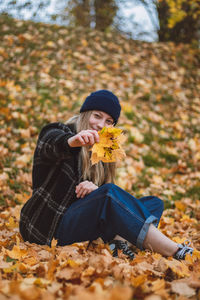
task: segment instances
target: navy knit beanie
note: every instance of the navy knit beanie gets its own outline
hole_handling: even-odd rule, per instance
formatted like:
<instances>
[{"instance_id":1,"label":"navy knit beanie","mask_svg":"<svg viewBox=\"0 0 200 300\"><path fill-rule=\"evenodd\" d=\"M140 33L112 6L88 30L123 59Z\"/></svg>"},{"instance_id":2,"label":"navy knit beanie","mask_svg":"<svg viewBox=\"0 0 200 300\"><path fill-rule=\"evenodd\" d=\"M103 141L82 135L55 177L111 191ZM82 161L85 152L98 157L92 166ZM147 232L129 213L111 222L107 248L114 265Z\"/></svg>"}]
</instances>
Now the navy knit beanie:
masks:
<instances>
[{"instance_id":1,"label":"navy knit beanie","mask_svg":"<svg viewBox=\"0 0 200 300\"><path fill-rule=\"evenodd\" d=\"M116 124L120 115L121 107L118 98L111 92L107 90L98 90L98 91L91 93L85 100L81 108L80 107L80 112L83 112L91 110L99 110L105 112L110 115L113 119L115 124Z\"/></svg>"}]
</instances>

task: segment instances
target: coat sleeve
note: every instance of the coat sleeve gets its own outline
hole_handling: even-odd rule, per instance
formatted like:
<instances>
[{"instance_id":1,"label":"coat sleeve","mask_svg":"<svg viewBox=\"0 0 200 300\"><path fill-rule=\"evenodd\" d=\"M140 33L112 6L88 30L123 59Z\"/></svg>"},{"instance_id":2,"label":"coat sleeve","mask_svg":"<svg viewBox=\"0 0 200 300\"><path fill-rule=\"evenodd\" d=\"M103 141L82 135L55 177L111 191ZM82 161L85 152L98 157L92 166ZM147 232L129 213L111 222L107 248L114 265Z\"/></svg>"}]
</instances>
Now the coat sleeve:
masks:
<instances>
[{"instance_id":1,"label":"coat sleeve","mask_svg":"<svg viewBox=\"0 0 200 300\"><path fill-rule=\"evenodd\" d=\"M64 124L60 123L53 123L46 125L41 131L38 140L36 149L37 155L43 159L54 160L52 161L69 158L71 157L79 151L80 151L80 147L70 147L68 143L68 139L76 134L76 133L72 131L70 127Z\"/></svg>"}]
</instances>

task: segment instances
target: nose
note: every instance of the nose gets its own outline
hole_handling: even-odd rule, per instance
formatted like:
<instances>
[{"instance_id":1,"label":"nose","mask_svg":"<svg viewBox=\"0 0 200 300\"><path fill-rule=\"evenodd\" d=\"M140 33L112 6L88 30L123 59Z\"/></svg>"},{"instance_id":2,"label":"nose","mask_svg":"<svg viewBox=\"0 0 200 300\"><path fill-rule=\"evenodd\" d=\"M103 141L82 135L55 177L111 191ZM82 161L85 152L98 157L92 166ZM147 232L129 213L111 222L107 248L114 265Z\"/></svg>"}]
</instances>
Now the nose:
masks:
<instances>
[{"instance_id":1,"label":"nose","mask_svg":"<svg viewBox=\"0 0 200 300\"><path fill-rule=\"evenodd\" d=\"M101 130L105 125L105 124L104 120L99 120L98 125L97 123L98 130Z\"/></svg>"}]
</instances>

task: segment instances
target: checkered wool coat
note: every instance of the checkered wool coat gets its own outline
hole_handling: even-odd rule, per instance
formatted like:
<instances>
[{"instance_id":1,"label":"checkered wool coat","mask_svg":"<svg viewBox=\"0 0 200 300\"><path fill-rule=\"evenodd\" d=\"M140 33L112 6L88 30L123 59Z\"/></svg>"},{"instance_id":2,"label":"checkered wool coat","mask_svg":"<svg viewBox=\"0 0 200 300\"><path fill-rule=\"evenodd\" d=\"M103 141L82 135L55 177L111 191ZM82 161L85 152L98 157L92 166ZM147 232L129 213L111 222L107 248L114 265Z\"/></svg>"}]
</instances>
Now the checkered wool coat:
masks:
<instances>
[{"instance_id":1,"label":"checkered wool coat","mask_svg":"<svg viewBox=\"0 0 200 300\"><path fill-rule=\"evenodd\" d=\"M26 202L21 211L20 220L20 232L24 240L33 243L50 245L51 241L54 236L60 220L68 207L76 200L75 187L81 180L81 169L79 155L80 147L74 148L69 147L68 142L69 138L76 134L74 125L67 125L60 123L52 123L43 127L39 136L34 155L32 179L33 179L33 190L32 197Z\"/></svg>"}]
</instances>

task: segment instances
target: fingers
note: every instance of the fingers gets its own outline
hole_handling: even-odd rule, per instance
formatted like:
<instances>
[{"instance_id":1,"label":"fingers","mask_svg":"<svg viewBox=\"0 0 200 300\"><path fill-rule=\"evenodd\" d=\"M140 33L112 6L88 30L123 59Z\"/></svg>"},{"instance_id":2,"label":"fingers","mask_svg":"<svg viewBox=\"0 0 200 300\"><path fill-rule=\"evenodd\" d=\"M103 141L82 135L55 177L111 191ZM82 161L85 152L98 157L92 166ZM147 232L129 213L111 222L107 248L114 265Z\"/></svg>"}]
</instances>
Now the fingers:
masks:
<instances>
[{"instance_id":1,"label":"fingers","mask_svg":"<svg viewBox=\"0 0 200 300\"><path fill-rule=\"evenodd\" d=\"M68 144L72 147L88 146L92 146L94 143L98 143L99 141L99 135L97 131L95 130L83 130L79 132L79 133L72 137L68 139Z\"/></svg>"},{"instance_id":2,"label":"fingers","mask_svg":"<svg viewBox=\"0 0 200 300\"><path fill-rule=\"evenodd\" d=\"M87 144L86 139L85 140L84 136L82 136L79 132L75 137L75 141L79 146L83 146Z\"/></svg>"},{"instance_id":3,"label":"fingers","mask_svg":"<svg viewBox=\"0 0 200 300\"><path fill-rule=\"evenodd\" d=\"M84 198L85 196L93 191L98 188L96 185L89 181L85 181L83 182L82 182L78 185L76 186L76 190L75 190L77 198Z\"/></svg>"},{"instance_id":4,"label":"fingers","mask_svg":"<svg viewBox=\"0 0 200 300\"><path fill-rule=\"evenodd\" d=\"M84 133L82 136L83 139L86 145L93 145L95 143L95 139L92 133L86 132L88 133Z\"/></svg>"},{"instance_id":5,"label":"fingers","mask_svg":"<svg viewBox=\"0 0 200 300\"><path fill-rule=\"evenodd\" d=\"M85 140L84 139L81 135L77 134L75 141L76 142L82 144L80 145L84 145L85 144Z\"/></svg>"},{"instance_id":6,"label":"fingers","mask_svg":"<svg viewBox=\"0 0 200 300\"><path fill-rule=\"evenodd\" d=\"M77 141L79 141L80 142L82 146L87 145L92 145L97 142L99 142L99 136L97 131L93 130L82 130L84 131L80 131L77 135Z\"/></svg>"},{"instance_id":7,"label":"fingers","mask_svg":"<svg viewBox=\"0 0 200 300\"><path fill-rule=\"evenodd\" d=\"M85 181L81 183L76 187L76 194L77 198L82 198L91 191L88 189L90 188L89 186L89 182L87 181Z\"/></svg>"},{"instance_id":8,"label":"fingers","mask_svg":"<svg viewBox=\"0 0 200 300\"><path fill-rule=\"evenodd\" d=\"M85 142L85 144L92 145L97 142L99 142L99 136L97 131L95 130L86 130L79 132L79 134L83 139Z\"/></svg>"},{"instance_id":9,"label":"fingers","mask_svg":"<svg viewBox=\"0 0 200 300\"><path fill-rule=\"evenodd\" d=\"M99 135L97 131L95 130L88 130L88 132L91 132L94 138L94 143L96 143L97 142L98 144L99 140Z\"/></svg>"}]
</instances>

